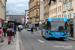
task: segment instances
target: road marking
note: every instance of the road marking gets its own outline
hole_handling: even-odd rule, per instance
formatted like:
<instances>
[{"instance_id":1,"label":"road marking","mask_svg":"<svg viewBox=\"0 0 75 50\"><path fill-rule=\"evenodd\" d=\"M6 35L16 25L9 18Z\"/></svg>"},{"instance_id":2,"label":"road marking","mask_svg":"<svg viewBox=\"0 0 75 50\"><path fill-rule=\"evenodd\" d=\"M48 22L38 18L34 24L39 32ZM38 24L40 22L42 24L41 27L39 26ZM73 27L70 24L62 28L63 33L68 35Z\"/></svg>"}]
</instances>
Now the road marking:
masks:
<instances>
[{"instance_id":1,"label":"road marking","mask_svg":"<svg viewBox=\"0 0 75 50\"><path fill-rule=\"evenodd\" d=\"M69 45L65 46L62 45L60 46L55 45L52 47L56 48L60 48L69 49L73 49L73 46L70 45L69 47Z\"/></svg>"},{"instance_id":2,"label":"road marking","mask_svg":"<svg viewBox=\"0 0 75 50\"><path fill-rule=\"evenodd\" d=\"M73 46L69 45L71 46L65 46L64 49L73 49Z\"/></svg>"},{"instance_id":3,"label":"road marking","mask_svg":"<svg viewBox=\"0 0 75 50\"><path fill-rule=\"evenodd\" d=\"M38 40L39 42L43 43L45 42L39 39Z\"/></svg>"}]
</instances>

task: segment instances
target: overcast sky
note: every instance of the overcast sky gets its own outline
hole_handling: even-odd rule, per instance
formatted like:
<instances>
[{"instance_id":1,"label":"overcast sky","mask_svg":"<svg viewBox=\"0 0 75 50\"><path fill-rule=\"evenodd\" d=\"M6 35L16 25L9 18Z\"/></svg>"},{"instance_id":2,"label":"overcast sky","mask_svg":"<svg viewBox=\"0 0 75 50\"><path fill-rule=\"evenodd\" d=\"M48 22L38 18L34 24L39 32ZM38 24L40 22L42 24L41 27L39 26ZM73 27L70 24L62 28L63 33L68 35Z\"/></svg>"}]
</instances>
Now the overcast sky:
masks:
<instances>
[{"instance_id":1,"label":"overcast sky","mask_svg":"<svg viewBox=\"0 0 75 50\"><path fill-rule=\"evenodd\" d=\"M8 13L13 13L18 14L25 13L25 10L28 10L28 6L29 8L28 4L29 0L7 0L6 9L8 11L10 12Z\"/></svg>"}]
</instances>

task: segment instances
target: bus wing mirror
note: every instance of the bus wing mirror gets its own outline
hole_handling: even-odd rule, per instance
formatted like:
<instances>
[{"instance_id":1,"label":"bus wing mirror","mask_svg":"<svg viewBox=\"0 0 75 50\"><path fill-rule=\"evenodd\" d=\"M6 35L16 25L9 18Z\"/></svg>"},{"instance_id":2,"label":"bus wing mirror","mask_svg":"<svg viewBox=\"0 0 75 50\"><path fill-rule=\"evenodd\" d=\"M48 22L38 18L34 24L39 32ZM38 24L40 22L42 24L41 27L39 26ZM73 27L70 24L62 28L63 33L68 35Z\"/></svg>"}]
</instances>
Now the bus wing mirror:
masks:
<instances>
[{"instance_id":1,"label":"bus wing mirror","mask_svg":"<svg viewBox=\"0 0 75 50\"><path fill-rule=\"evenodd\" d=\"M44 23L47 25L47 22Z\"/></svg>"}]
</instances>

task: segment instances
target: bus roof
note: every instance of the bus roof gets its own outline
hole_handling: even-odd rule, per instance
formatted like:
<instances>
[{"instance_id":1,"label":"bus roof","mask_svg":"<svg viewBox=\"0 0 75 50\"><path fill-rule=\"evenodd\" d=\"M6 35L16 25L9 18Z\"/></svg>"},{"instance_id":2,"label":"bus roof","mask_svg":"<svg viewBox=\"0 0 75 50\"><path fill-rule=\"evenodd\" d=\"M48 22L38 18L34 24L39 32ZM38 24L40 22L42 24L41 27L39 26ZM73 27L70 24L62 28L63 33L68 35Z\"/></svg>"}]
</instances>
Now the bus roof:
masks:
<instances>
[{"instance_id":1,"label":"bus roof","mask_svg":"<svg viewBox=\"0 0 75 50\"><path fill-rule=\"evenodd\" d=\"M64 22L67 22L67 18L61 17L49 17L45 20L49 21L53 21L49 19L63 19Z\"/></svg>"}]
</instances>

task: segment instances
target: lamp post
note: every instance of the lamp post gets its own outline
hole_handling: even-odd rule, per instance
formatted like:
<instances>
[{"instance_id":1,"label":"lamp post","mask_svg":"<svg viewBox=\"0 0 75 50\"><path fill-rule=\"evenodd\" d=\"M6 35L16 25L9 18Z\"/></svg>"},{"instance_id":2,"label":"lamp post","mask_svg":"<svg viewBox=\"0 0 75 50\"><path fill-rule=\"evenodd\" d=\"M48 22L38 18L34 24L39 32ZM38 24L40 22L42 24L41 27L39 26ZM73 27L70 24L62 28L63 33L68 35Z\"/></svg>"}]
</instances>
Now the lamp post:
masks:
<instances>
[{"instance_id":1,"label":"lamp post","mask_svg":"<svg viewBox=\"0 0 75 50\"><path fill-rule=\"evenodd\" d=\"M42 22L39 22L40 28L42 27Z\"/></svg>"}]
</instances>

